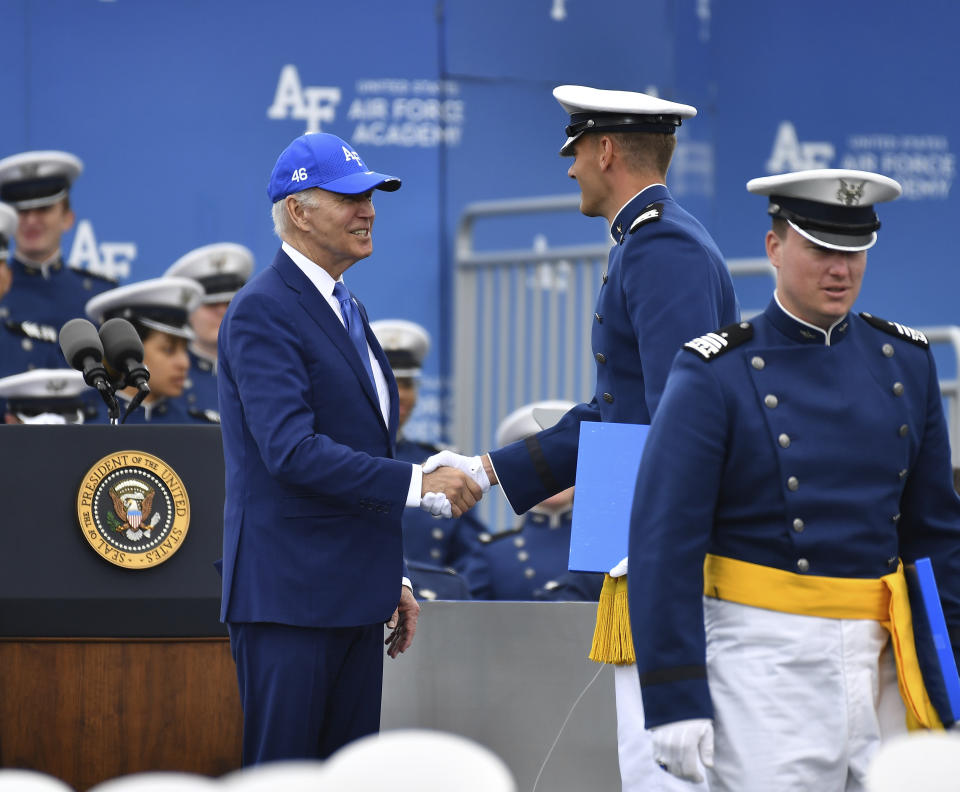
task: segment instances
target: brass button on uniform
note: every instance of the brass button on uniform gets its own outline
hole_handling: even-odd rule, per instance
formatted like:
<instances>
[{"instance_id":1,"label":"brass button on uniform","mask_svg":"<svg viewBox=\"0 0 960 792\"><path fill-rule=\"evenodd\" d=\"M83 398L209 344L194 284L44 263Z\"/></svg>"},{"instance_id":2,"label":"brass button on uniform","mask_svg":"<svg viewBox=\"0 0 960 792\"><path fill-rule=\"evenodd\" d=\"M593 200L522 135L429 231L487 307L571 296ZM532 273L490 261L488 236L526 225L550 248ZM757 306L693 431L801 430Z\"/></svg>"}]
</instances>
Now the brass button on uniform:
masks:
<instances>
[{"instance_id":1,"label":"brass button on uniform","mask_svg":"<svg viewBox=\"0 0 960 792\"><path fill-rule=\"evenodd\" d=\"M523 547L525 544L525 539L521 536L516 536L513 541L514 545L519 548Z\"/></svg>"},{"instance_id":2,"label":"brass button on uniform","mask_svg":"<svg viewBox=\"0 0 960 792\"><path fill-rule=\"evenodd\" d=\"M529 567L524 570L524 576L529 579L532 579L536 573L534 569Z\"/></svg>"},{"instance_id":3,"label":"brass button on uniform","mask_svg":"<svg viewBox=\"0 0 960 792\"><path fill-rule=\"evenodd\" d=\"M758 356L754 356L751 360L751 364L754 369L758 370L762 370L765 366L765 362L763 358Z\"/></svg>"},{"instance_id":4,"label":"brass button on uniform","mask_svg":"<svg viewBox=\"0 0 960 792\"><path fill-rule=\"evenodd\" d=\"M785 449L789 447L791 443L790 437L787 434L783 433L778 436L778 442L781 447Z\"/></svg>"},{"instance_id":5,"label":"brass button on uniform","mask_svg":"<svg viewBox=\"0 0 960 792\"><path fill-rule=\"evenodd\" d=\"M798 478L794 476L790 476L787 480L787 486L789 490L793 491L797 491L799 487L799 482Z\"/></svg>"},{"instance_id":6,"label":"brass button on uniform","mask_svg":"<svg viewBox=\"0 0 960 792\"><path fill-rule=\"evenodd\" d=\"M432 537L436 540L440 540L444 538L444 531L440 528L434 528L431 532Z\"/></svg>"},{"instance_id":7,"label":"brass button on uniform","mask_svg":"<svg viewBox=\"0 0 960 792\"><path fill-rule=\"evenodd\" d=\"M906 424L902 424L899 428L898 432L900 437L906 437L909 432L909 426Z\"/></svg>"},{"instance_id":8,"label":"brass button on uniform","mask_svg":"<svg viewBox=\"0 0 960 792\"><path fill-rule=\"evenodd\" d=\"M605 270L602 274L602 283L606 284L608 280L608 274Z\"/></svg>"},{"instance_id":9,"label":"brass button on uniform","mask_svg":"<svg viewBox=\"0 0 960 792\"><path fill-rule=\"evenodd\" d=\"M893 357L894 353L894 347L890 344L884 344L881 349L884 356L889 358Z\"/></svg>"},{"instance_id":10,"label":"brass button on uniform","mask_svg":"<svg viewBox=\"0 0 960 792\"><path fill-rule=\"evenodd\" d=\"M597 362L601 364L605 364L606 360L606 358L604 354L599 352L595 354L595 358Z\"/></svg>"},{"instance_id":11,"label":"brass button on uniform","mask_svg":"<svg viewBox=\"0 0 960 792\"><path fill-rule=\"evenodd\" d=\"M904 391L904 385L900 382L895 382L892 387L892 391L894 395L898 397L902 395Z\"/></svg>"},{"instance_id":12,"label":"brass button on uniform","mask_svg":"<svg viewBox=\"0 0 960 792\"><path fill-rule=\"evenodd\" d=\"M901 518L901 514L897 513L891 517L892 522L895 523L895 524L899 522Z\"/></svg>"},{"instance_id":13,"label":"brass button on uniform","mask_svg":"<svg viewBox=\"0 0 960 792\"><path fill-rule=\"evenodd\" d=\"M800 533L804 531L805 525L803 520L799 518L794 518L792 526L794 531Z\"/></svg>"},{"instance_id":14,"label":"brass button on uniform","mask_svg":"<svg viewBox=\"0 0 960 792\"><path fill-rule=\"evenodd\" d=\"M799 572L807 572L810 567L809 561L804 558L800 558L797 562L796 566Z\"/></svg>"},{"instance_id":15,"label":"brass button on uniform","mask_svg":"<svg viewBox=\"0 0 960 792\"><path fill-rule=\"evenodd\" d=\"M435 560L439 560L441 558L442 554L440 550L436 548L432 548L430 552L431 557Z\"/></svg>"},{"instance_id":16,"label":"brass button on uniform","mask_svg":"<svg viewBox=\"0 0 960 792\"><path fill-rule=\"evenodd\" d=\"M521 562L525 562L529 557L529 553L524 550L520 550L517 554L517 559Z\"/></svg>"},{"instance_id":17,"label":"brass button on uniform","mask_svg":"<svg viewBox=\"0 0 960 792\"><path fill-rule=\"evenodd\" d=\"M602 396L603 400L608 403L613 403L614 399L613 395L605 392Z\"/></svg>"},{"instance_id":18,"label":"brass button on uniform","mask_svg":"<svg viewBox=\"0 0 960 792\"><path fill-rule=\"evenodd\" d=\"M767 394L764 398L764 402L765 406L771 409L776 408L779 402L778 397L772 394Z\"/></svg>"},{"instance_id":19,"label":"brass button on uniform","mask_svg":"<svg viewBox=\"0 0 960 792\"><path fill-rule=\"evenodd\" d=\"M902 469L898 472L898 476L901 480L906 477L908 472L907 469Z\"/></svg>"}]
</instances>

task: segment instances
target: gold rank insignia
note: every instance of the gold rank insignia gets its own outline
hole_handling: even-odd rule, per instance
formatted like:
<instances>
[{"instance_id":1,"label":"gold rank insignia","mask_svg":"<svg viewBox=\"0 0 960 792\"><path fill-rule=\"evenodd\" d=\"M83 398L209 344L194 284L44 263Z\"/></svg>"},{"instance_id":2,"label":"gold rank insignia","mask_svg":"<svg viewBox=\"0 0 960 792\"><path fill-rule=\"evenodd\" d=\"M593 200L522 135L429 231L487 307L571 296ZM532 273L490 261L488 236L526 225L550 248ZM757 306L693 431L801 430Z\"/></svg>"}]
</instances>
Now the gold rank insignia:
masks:
<instances>
[{"instance_id":1,"label":"gold rank insignia","mask_svg":"<svg viewBox=\"0 0 960 792\"><path fill-rule=\"evenodd\" d=\"M188 495L182 481L173 469L158 457L139 451L117 451L94 463L84 476L77 497L77 509L80 527L87 542L105 560L115 565L131 569L145 569L167 562L180 547L186 536L190 520L190 507Z\"/></svg>"}]
</instances>

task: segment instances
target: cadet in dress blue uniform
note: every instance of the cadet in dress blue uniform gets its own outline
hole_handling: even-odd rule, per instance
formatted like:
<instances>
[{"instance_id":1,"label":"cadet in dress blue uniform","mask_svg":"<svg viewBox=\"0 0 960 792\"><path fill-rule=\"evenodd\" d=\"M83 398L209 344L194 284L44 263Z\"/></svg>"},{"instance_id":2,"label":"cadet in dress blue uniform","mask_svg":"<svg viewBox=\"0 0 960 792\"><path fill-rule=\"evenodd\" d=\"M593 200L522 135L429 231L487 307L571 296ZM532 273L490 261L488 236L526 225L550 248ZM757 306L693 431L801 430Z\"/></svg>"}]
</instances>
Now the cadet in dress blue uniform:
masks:
<instances>
[{"instance_id":1,"label":"cadet in dress blue uniform","mask_svg":"<svg viewBox=\"0 0 960 792\"><path fill-rule=\"evenodd\" d=\"M189 412L218 416L217 373L217 343L220 324L230 300L249 278L254 266L253 253L244 246L234 243L225 242L206 245L188 252L167 269L165 276L187 277L197 281L203 287L204 296L190 316L190 324L195 336L189 343L190 371L181 399Z\"/></svg>"},{"instance_id":2,"label":"cadet in dress blue uniform","mask_svg":"<svg viewBox=\"0 0 960 792\"><path fill-rule=\"evenodd\" d=\"M83 424L85 417L85 404L82 398L88 387L79 371L61 368L57 369L38 369L0 378L0 401L6 402L3 424Z\"/></svg>"},{"instance_id":3,"label":"cadet in dress blue uniform","mask_svg":"<svg viewBox=\"0 0 960 792\"><path fill-rule=\"evenodd\" d=\"M754 179L746 187L768 197L774 228L766 234L766 252L777 273L776 293L766 310L752 321L731 325L691 340L677 356L647 440L637 482L630 533L630 606L643 696L658 758L670 772L685 777L716 735L715 767L709 776L710 790L863 789L865 771L880 742L909 723L938 724L906 651L897 662L911 706L900 701L891 647L912 647L912 632L903 629L899 595L905 583L897 565L931 557L956 655L960 646L960 502L953 490L949 446L934 359L921 332L852 309L879 223L872 205L898 197L901 187L892 179L860 171L818 170Z\"/></svg>"},{"instance_id":4,"label":"cadet in dress blue uniform","mask_svg":"<svg viewBox=\"0 0 960 792\"><path fill-rule=\"evenodd\" d=\"M13 207L0 202L0 377L39 368L59 368L64 364L58 343L58 328L35 321L20 321L10 318L8 309L3 301L11 289L12 275L9 260L11 243L14 238L18 223L18 216Z\"/></svg>"},{"instance_id":5,"label":"cadet in dress blue uniform","mask_svg":"<svg viewBox=\"0 0 960 792\"><path fill-rule=\"evenodd\" d=\"M1 319L21 323L33 323L42 327L52 327L57 332L67 320L83 316L85 303L93 296L114 286L114 281L96 274L67 266L62 259L61 238L74 224L75 216L71 208L69 189L83 169L82 161L70 153L58 151L30 151L0 159L0 200L13 206L19 217L14 254L9 263L13 286L0 302Z\"/></svg>"},{"instance_id":6,"label":"cadet in dress blue uniform","mask_svg":"<svg viewBox=\"0 0 960 792\"><path fill-rule=\"evenodd\" d=\"M434 593L437 599L490 598L490 573L481 548L480 536L487 533L485 527L470 511L458 518L435 517L422 510L406 509L402 515L404 557L411 566L410 572L416 596L421 587ZM409 439L403 435L403 429L416 406L418 394L418 382L430 342L429 335L423 327L413 322L397 319L371 321L371 327L386 355L397 382L398 394L398 436L395 455L397 459L418 465L441 449L434 445ZM468 597L456 596L464 590L460 582L438 574L445 568L452 569L458 577L462 577L469 592ZM419 580L429 574L430 582Z\"/></svg>"},{"instance_id":7,"label":"cadet in dress blue uniform","mask_svg":"<svg viewBox=\"0 0 960 792\"><path fill-rule=\"evenodd\" d=\"M202 287L195 281L187 278L163 277L121 286L97 296L87 303L86 314L94 323L101 324L114 317L121 317L132 323L144 345L144 364L150 372L150 394L123 422L127 424L205 424L218 422L218 415L191 414L177 398L182 394L189 370L188 341L194 336L187 318L202 297ZM116 393L125 414L137 391L133 386Z\"/></svg>"},{"instance_id":8,"label":"cadet in dress blue uniform","mask_svg":"<svg viewBox=\"0 0 960 792\"><path fill-rule=\"evenodd\" d=\"M581 189L581 213L607 218L613 243L594 314L591 339L598 379L593 400L575 407L555 427L489 454L489 458L446 462L484 473L480 483L499 481L511 505L518 514L574 483L580 421L606 421L647 424L657 409L673 357L686 339L738 320L739 309L730 277L718 248L702 225L675 202L664 183L674 147L676 126L697 114L693 107L637 93L599 90L570 85L556 88L553 95L570 115L561 154L575 158L568 172ZM634 672L627 664L615 668L621 779L625 792L683 787L656 767L643 725L642 706Z\"/></svg>"}]
</instances>

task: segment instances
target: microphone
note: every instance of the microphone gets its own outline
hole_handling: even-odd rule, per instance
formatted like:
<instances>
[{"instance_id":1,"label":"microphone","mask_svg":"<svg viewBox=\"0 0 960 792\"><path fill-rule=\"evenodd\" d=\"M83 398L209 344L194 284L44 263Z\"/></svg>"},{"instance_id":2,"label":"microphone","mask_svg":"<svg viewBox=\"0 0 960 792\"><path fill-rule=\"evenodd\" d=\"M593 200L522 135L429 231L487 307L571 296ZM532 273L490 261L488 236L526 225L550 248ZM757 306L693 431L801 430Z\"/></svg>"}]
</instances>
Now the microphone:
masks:
<instances>
[{"instance_id":1,"label":"microphone","mask_svg":"<svg viewBox=\"0 0 960 792\"><path fill-rule=\"evenodd\" d=\"M75 318L64 324L59 333L59 341L62 352L66 360L71 367L82 372L86 383L100 390L111 387L102 360L104 351L102 343L96 329L92 323L82 318Z\"/></svg>"},{"instance_id":2,"label":"microphone","mask_svg":"<svg viewBox=\"0 0 960 792\"><path fill-rule=\"evenodd\" d=\"M75 318L64 324L59 333L59 342L64 357L71 367L82 372L85 382L98 391L107 406L110 419L113 423L119 416L119 406L102 360L103 356L103 346L96 329L92 323L85 319Z\"/></svg>"},{"instance_id":3,"label":"microphone","mask_svg":"<svg viewBox=\"0 0 960 792\"><path fill-rule=\"evenodd\" d=\"M144 348L141 340L132 324L123 318L116 317L106 321L99 330L99 337L102 343L106 362L109 366L122 375L121 387L132 385L140 389L146 388L149 394L147 382L150 376L149 371L143 364Z\"/></svg>"},{"instance_id":4,"label":"microphone","mask_svg":"<svg viewBox=\"0 0 960 792\"><path fill-rule=\"evenodd\" d=\"M106 321L99 330L99 336L103 346L106 361L111 368L120 373L120 381L118 388L130 385L137 387L138 391L128 404L123 421L139 406L150 392L148 382L150 373L143 363L144 350L142 342L133 325L123 318L115 317Z\"/></svg>"}]
</instances>

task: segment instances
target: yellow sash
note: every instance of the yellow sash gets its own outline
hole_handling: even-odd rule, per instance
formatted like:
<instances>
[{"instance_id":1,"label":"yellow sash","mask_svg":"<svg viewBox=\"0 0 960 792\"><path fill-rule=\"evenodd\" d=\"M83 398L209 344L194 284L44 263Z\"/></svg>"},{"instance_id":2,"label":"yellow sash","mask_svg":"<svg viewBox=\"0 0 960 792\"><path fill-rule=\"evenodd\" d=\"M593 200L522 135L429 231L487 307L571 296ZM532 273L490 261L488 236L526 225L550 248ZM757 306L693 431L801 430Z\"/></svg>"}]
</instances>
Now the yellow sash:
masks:
<instances>
[{"instance_id":1,"label":"yellow sash","mask_svg":"<svg viewBox=\"0 0 960 792\"><path fill-rule=\"evenodd\" d=\"M908 729L943 729L942 724L928 696L921 674L914 641L912 619L906 581L901 563L896 571L878 579L835 578L802 575L720 556L707 555L704 565L704 595L710 597L774 611L827 618L878 620L890 633L896 661L899 689L906 708Z\"/></svg>"}]
</instances>

